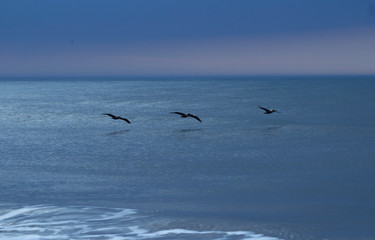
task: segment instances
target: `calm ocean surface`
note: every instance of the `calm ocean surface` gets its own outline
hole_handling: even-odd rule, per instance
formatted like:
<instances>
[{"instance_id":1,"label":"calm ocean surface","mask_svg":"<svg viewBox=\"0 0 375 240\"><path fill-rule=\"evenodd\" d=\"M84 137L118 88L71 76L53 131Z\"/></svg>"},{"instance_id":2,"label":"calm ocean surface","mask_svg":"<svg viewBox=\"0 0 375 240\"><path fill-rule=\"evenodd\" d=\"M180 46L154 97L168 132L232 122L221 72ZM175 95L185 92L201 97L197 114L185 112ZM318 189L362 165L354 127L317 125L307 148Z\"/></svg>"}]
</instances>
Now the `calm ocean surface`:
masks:
<instances>
[{"instance_id":1,"label":"calm ocean surface","mask_svg":"<svg viewBox=\"0 0 375 240\"><path fill-rule=\"evenodd\" d=\"M295 239L299 240L322 239L375 239L375 78L337 78L292 78L153 79L39 80L0 80L0 239L96 239L131 240L135 239L256 240ZM169 113L173 111L189 112L199 116L203 123ZM132 123L128 124L120 120L115 121L101 113L110 113L127 117ZM267 115L257 105L276 109L281 112Z\"/></svg>"}]
</instances>

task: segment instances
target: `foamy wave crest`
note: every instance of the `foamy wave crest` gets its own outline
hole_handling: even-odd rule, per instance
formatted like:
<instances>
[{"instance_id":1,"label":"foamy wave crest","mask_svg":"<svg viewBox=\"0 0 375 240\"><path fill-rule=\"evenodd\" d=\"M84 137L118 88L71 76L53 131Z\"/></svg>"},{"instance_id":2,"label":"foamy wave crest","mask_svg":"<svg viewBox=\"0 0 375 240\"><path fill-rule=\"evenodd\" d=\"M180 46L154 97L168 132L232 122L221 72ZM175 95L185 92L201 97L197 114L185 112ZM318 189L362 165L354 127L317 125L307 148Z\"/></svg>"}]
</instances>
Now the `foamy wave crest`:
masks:
<instances>
[{"instance_id":1,"label":"foamy wave crest","mask_svg":"<svg viewBox=\"0 0 375 240\"><path fill-rule=\"evenodd\" d=\"M0 209L0 239L45 240L53 239L56 240L78 240L82 239L99 240L126 240L159 239L178 240L189 239L212 240L276 240L276 238L268 237L250 232L246 231L198 231L183 229L165 229L154 231L149 231L146 226L157 223L157 219L151 219L138 215L136 211L131 209L91 207L71 207L39 206L18 207Z\"/></svg>"}]
</instances>

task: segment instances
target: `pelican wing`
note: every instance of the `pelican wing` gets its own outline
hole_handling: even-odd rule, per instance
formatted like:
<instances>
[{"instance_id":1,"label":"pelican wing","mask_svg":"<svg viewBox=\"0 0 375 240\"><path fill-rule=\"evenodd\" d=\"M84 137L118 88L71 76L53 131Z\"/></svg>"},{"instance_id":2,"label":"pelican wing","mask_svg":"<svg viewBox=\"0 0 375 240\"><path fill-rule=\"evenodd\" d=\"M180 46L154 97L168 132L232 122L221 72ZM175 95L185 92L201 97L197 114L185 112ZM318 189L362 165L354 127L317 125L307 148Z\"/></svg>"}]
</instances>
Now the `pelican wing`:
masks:
<instances>
[{"instance_id":1,"label":"pelican wing","mask_svg":"<svg viewBox=\"0 0 375 240\"><path fill-rule=\"evenodd\" d=\"M202 122L200 118L192 114L189 114L187 115L193 118L194 118L200 122Z\"/></svg>"},{"instance_id":2,"label":"pelican wing","mask_svg":"<svg viewBox=\"0 0 375 240\"><path fill-rule=\"evenodd\" d=\"M112 117L114 119L117 117L113 115L108 113L103 113L103 115L106 115Z\"/></svg>"},{"instance_id":3,"label":"pelican wing","mask_svg":"<svg viewBox=\"0 0 375 240\"><path fill-rule=\"evenodd\" d=\"M118 118L127 122L129 125L131 123L128 119L121 117Z\"/></svg>"},{"instance_id":4,"label":"pelican wing","mask_svg":"<svg viewBox=\"0 0 375 240\"><path fill-rule=\"evenodd\" d=\"M259 108L267 112L271 112L272 111L268 109L260 106L258 106Z\"/></svg>"},{"instance_id":5,"label":"pelican wing","mask_svg":"<svg viewBox=\"0 0 375 240\"><path fill-rule=\"evenodd\" d=\"M185 113L177 112L171 112L169 113L177 114L182 116L186 116L186 114Z\"/></svg>"}]
</instances>

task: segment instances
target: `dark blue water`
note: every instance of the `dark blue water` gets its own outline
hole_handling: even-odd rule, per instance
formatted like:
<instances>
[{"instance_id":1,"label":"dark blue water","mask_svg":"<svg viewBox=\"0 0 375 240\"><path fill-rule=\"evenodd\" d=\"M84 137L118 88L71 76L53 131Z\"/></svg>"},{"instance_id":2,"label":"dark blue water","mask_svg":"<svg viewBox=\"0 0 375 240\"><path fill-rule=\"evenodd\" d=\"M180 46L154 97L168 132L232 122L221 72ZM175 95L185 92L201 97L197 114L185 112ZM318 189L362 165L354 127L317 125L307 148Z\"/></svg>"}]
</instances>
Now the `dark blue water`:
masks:
<instances>
[{"instance_id":1,"label":"dark blue water","mask_svg":"<svg viewBox=\"0 0 375 240\"><path fill-rule=\"evenodd\" d=\"M4 79L0 81L0 184L2 191L0 195L0 239L155 239L375 239L375 111L375 78L294 78L155 79L37 80L18 80ZM172 111L188 112L198 115L203 122L177 116ZM132 123L112 119L101 113L111 113L127 117ZM277 109L280 113L264 114L257 105Z\"/></svg>"}]
</instances>

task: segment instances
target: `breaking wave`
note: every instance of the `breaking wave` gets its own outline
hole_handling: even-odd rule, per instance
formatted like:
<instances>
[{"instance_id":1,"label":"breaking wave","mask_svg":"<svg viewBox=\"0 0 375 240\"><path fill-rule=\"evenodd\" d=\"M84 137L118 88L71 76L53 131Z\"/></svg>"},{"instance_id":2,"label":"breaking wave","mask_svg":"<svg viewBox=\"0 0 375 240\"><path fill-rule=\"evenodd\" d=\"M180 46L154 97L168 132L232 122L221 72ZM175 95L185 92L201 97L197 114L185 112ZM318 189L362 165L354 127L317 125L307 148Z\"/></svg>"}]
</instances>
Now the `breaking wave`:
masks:
<instances>
[{"instance_id":1,"label":"breaking wave","mask_svg":"<svg viewBox=\"0 0 375 240\"><path fill-rule=\"evenodd\" d=\"M147 230L152 224L154 229L158 220L139 215L136 210L131 209L92 207L61 207L45 205L36 205L34 206L3 208L0 209L0 239L47 240L51 239L58 240L79 240L84 239L97 240L126 240L159 239L177 240L189 239L212 240L277 240L277 238L269 237L251 232L247 231L198 231L186 229L167 229Z\"/></svg>"}]
</instances>

